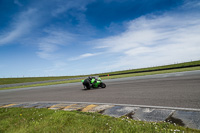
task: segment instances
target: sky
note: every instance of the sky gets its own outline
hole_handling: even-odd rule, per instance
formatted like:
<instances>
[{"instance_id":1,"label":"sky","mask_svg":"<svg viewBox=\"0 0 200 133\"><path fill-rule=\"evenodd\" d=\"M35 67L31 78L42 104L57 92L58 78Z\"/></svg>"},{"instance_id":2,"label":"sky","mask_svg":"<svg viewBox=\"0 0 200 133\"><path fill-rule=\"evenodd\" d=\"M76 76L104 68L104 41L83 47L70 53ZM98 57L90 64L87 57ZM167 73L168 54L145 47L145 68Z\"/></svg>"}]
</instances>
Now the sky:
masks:
<instances>
[{"instance_id":1,"label":"sky","mask_svg":"<svg viewBox=\"0 0 200 133\"><path fill-rule=\"evenodd\" d=\"M29 0L0 0L0 78L15 77L30 77L53 76L66 76L88 74L108 72L114 71L140 68L157 66L199 60L200 60L200 0L106 0Z\"/></svg>"}]
</instances>

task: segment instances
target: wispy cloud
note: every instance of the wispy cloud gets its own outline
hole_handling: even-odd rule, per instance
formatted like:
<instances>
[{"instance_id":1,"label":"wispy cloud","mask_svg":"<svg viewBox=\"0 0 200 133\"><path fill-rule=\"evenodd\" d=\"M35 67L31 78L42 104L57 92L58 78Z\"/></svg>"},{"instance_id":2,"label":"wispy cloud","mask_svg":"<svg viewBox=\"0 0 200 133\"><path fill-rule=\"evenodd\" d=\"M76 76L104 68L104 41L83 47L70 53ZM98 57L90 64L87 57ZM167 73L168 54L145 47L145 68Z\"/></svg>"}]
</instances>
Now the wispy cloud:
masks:
<instances>
[{"instance_id":1,"label":"wispy cloud","mask_svg":"<svg viewBox=\"0 0 200 133\"><path fill-rule=\"evenodd\" d=\"M182 8L185 9L190 9L199 8L200 7L200 1L198 0L185 0L183 5ZM199 10L200 10L200 9L199 9Z\"/></svg>"},{"instance_id":2,"label":"wispy cloud","mask_svg":"<svg viewBox=\"0 0 200 133\"><path fill-rule=\"evenodd\" d=\"M19 0L14 0L14 3L21 7L22 6L24 5L20 3Z\"/></svg>"},{"instance_id":3,"label":"wispy cloud","mask_svg":"<svg viewBox=\"0 0 200 133\"><path fill-rule=\"evenodd\" d=\"M18 0L13 0L15 9L9 10L11 11L5 14L6 18L2 25L0 32L0 47L5 48L9 51L0 52L1 56L6 60L16 60L20 57L25 57L29 61L27 69L35 70L29 73L41 73L55 75L60 75L66 72L73 74L83 74L97 72L113 71L117 70L153 66L200 59L200 38L200 4L199 0L185 0L177 2L161 1L157 0L149 4L147 10L144 4L146 0L141 1L119 0L105 0L101 2L94 0L54 0L50 1L46 0L25 2ZM11 47L3 46L13 44L23 44L25 48L21 50L21 46ZM12 56L5 57L10 54L16 54L10 51L14 51L20 55L11 59ZM7 61L3 67L6 74L9 70ZM25 60L21 60L16 65L20 66ZM20 67L22 73L27 74L27 71ZM138 5L142 5L140 9L135 9ZM94 67L87 69L92 63ZM163 6L157 7L158 3ZM8 11L2 8L2 11ZM115 12L119 13L117 17ZM127 10L123 8L127 6ZM128 9L130 6L131 10ZM111 7L112 11L110 12Z\"/></svg>"},{"instance_id":4,"label":"wispy cloud","mask_svg":"<svg viewBox=\"0 0 200 133\"><path fill-rule=\"evenodd\" d=\"M120 55L111 62L107 63L107 67L111 69L124 69L151 66L168 64L178 62L196 60L200 59L200 37L200 16L196 14L197 15L191 15L190 16L191 12L185 12L177 14L173 14L173 12L169 12L159 16L156 16L152 14L147 15L134 20L127 23L127 30L124 32L118 35L96 40L92 41L96 44L96 48L105 50L109 53L114 53Z\"/></svg>"},{"instance_id":5,"label":"wispy cloud","mask_svg":"<svg viewBox=\"0 0 200 133\"><path fill-rule=\"evenodd\" d=\"M49 60L54 59L58 59L59 55L59 52L56 50L58 50L63 46L65 46L71 44L71 42L75 39L76 35L70 33L62 30L50 29L52 30L46 30L47 35L43 37L42 36L39 40L39 44L38 42L39 46L37 47L39 47L39 51L37 51L37 55L41 58Z\"/></svg>"},{"instance_id":6,"label":"wispy cloud","mask_svg":"<svg viewBox=\"0 0 200 133\"><path fill-rule=\"evenodd\" d=\"M78 0L69 0L67 1L61 1L57 2L56 0L57 3L56 8L52 11L52 15L55 16L59 15L65 12L66 12L71 9L78 9L80 11L85 11L86 9L86 5L95 0L86 0L82 1Z\"/></svg>"},{"instance_id":7,"label":"wispy cloud","mask_svg":"<svg viewBox=\"0 0 200 133\"><path fill-rule=\"evenodd\" d=\"M56 73L60 76L61 75L68 75L64 73L61 73L67 69L65 68L69 65L65 62L61 61L55 61L54 63L53 61L53 65L49 67L44 70L45 74Z\"/></svg>"},{"instance_id":8,"label":"wispy cloud","mask_svg":"<svg viewBox=\"0 0 200 133\"><path fill-rule=\"evenodd\" d=\"M18 17L13 19L14 20L11 24L10 28L6 30L2 31L0 31L0 46L3 45L5 45L13 42L17 40L19 40L19 38L25 35L31 31L31 30L35 25L35 23L36 17L33 17L37 14L37 10L31 8L26 11L22 12Z\"/></svg>"},{"instance_id":9,"label":"wispy cloud","mask_svg":"<svg viewBox=\"0 0 200 133\"><path fill-rule=\"evenodd\" d=\"M100 54L102 53L86 53L81 55L80 55L76 57L71 58L68 60L73 61L78 60L90 57L95 56Z\"/></svg>"}]
</instances>

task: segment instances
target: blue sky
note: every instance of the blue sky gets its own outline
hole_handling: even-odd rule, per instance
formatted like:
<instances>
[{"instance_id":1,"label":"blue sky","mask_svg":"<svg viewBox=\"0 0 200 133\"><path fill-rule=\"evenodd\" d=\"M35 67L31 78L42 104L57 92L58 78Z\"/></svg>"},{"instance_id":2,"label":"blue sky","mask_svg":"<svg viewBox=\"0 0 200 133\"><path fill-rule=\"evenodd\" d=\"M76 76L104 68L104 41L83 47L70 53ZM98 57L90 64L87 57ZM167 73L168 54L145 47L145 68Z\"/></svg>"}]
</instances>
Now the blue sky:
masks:
<instances>
[{"instance_id":1,"label":"blue sky","mask_svg":"<svg viewBox=\"0 0 200 133\"><path fill-rule=\"evenodd\" d=\"M34 0L0 0L0 78L7 77L17 77L54 76L73 75L97 73L121 70L147 67L170 64L195 60L200 60L200 0L106 0L42 0L38 1Z\"/></svg>"}]
</instances>

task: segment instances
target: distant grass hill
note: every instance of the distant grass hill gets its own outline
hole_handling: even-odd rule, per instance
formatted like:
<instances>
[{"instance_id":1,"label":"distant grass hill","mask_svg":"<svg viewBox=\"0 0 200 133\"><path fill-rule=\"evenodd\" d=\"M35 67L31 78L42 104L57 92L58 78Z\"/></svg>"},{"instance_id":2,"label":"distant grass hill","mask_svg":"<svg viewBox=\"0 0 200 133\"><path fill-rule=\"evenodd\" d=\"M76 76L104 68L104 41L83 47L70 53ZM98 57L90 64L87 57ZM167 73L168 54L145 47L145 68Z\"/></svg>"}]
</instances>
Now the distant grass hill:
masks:
<instances>
[{"instance_id":1,"label":"distant grass hill","mask_svg":"<svg viewBox=\"0 0 200 133\"><path fill-rule=\"evenodd\" d=\"M135 73L153 72L156 71L168 70L177 69L185 68L194 67L199 67L200 65L200 60L197 61L195 61L180 63L174 64L162 66L151 67L147 68L134 69L121 71L110 72L108 73L103 73L99 74L100 77L107 76L108 76L109 73L109 76L118 75L128 74Z\"/></svg>"},{"instance_id":2,"label":"distant grass hill","mask_svg":"<svg viewBox=\"0 0 200 133\"><path fill-rule=\"evenodd\" d=\"M54 80L65 79L71 79L79 77L83 77L81 76L60 76L58 77L29 77L15 78L0 78L0 85L10 84L21 83L33 82L42 81Z\"/></svg>"},{"instance_id":3,"label":"distant grass hill","mask_svg":"<svg viewBox=\"0 0 200 133\"><path fill-rule=\"evenodd\" d=\"M147 68L135 69L120 71L112 72L97 74L90 74L93 75L97 75L101 77L106 76L110 75L108 76L121 75L129 74L140 73L145 73L143 74L150 72L157 72L165 70L176 70L184 68L196 68L195 70L200 70L200 60L196 61L194 61L182 63L175 64L162 66L152 67ZM79 75L77 76L67 76L49 77L31 77L13 78L0 78L0 85L10 84L21 83L31 82L44 81L52 80L67 79L75 78L80 77L86 77L90 75ZM198 67L198 69L197 68Z\"/></svg>"}]
</instances>

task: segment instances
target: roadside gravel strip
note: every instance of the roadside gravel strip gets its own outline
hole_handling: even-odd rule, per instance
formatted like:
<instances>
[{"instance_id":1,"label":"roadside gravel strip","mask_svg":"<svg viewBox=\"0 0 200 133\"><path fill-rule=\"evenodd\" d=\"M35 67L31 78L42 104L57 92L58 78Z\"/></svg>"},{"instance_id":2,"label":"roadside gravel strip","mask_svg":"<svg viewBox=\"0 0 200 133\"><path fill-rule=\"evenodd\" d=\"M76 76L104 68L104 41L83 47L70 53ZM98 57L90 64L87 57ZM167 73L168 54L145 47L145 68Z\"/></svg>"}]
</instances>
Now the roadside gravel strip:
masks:
<instances>
[{"instance_id":1,"label":"roadside gravel strip","mask_svg":"<svg viewBox=\"0 0 200 133\"><path fill-rule=\"evenodd\" d=\"M30 85L44 83L54 82L65 81L78 79L87 78L85 77L79 77L75 78L64 79L54 80L42 81L32 82L22 83L10 84L0 85L0 88L13 87L17 86Z\"/></svg>"},{"instance_id":2,"label":"roadside gravel strip","mask_svg":"<svg viewBox=\"0 0 200 133\"><path fill-rule=\"evenodd\" d=\"M14 107L29 108L46 108L56 110L75 111L90 112L95 112L100 113L104 115L108 115L114 117L120 117L125 116L135 120L153 122L168 122L182 126L183 126L195 129L200 129L200 109L182 108L165 107L155 106L143 106L139 105L117 104L101 103L73 102L30 102L28 103L0 103L0 108L10 108Z\"/></svg>"}]
</instances>

